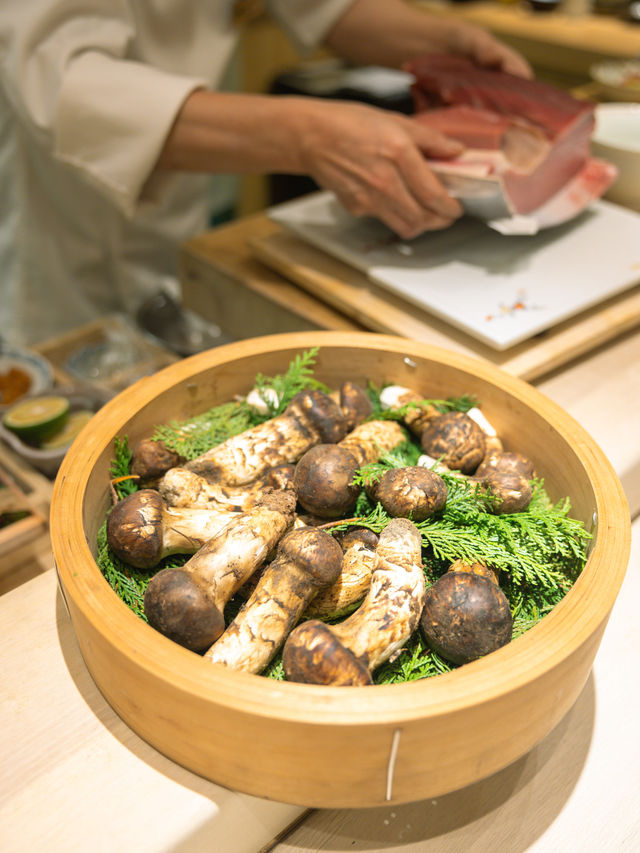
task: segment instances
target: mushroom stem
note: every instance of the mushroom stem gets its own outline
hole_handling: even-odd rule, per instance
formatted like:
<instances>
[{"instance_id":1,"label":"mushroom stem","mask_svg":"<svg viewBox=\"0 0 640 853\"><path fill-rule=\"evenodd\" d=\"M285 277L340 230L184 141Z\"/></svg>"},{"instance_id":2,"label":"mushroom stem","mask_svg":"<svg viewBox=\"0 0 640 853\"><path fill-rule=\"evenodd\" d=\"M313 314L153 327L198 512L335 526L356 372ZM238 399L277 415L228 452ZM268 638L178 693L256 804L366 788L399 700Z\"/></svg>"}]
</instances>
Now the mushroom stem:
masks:
<instances>
[{"instance_id":1,"label":"mushroom stem","mask_svg":"<svg viewBox=\"0 0 640 853\"><path fill-rule=\"evenodd\" d=\"M267 567L250 597L221 637L205 654L205 658L214 663L220 663L230 668L255 673L262 672L280 648L288 633L295 624L311 599L322 589L335 582L340 572L342 561L342 552L337 542L326 532L313 528L300 528L290 532L281 540L275 560Z\"/></svg>"},{"instance_id":2,"label":"mushroom stem","mask_svg":"<svg viewBox=\"0 0 640 853\"><path fill-rule=\"evenodd\" d=\"M295 465L282 465L269 471L255 481L243 487L235 487L217 482L211 483L203 477L185 468L179 467L173 468L166 472L158 484L158 490L168 506L185 507L220 508L238 510L246 510L254 506L267 491L292 489Z\"/></svg>"},{"instance_id":3,"label":"mushroom stem","mask_svg":"<svg viewBox=\"0 0 640 853\"><path fill-rule=\"evenodd\" d=\"M127 564L138 568L149 569L155 567L163 558L172 554L193 554L208 540L216 534L239 513L217 509L181 508L167 507L156 490L144 489L129 495L114 506L107 519L107 542L114 553Z\"/></svg>"},{"instance_id":4,"label":"mushroom stem","mask_svg":"<svg viewBox=\"0 0 640 853\"><path fill-rule=\"evenodd\" d=\"M163 569L152 578L145 593L145 614L152 627L184 646L198 652L207 648L224 632L224 606L239 588L268 557L291 523L296 502L291 494L275 493L265 497L263 504L237 516L209 541L180 569Z\"/></svg>"},{"instance_id":5,"label":"mushroom stem","mask_svg":"<svg viewBox=\"0 0 640 853\"><path fill-rule=\"evenodd\" d=\"M290 680L311 683L339 685L364 685L372 683L371 673L397 650L404 645L417 627L425 599L425 581L421 558L421 536L415 525L409 520L397 518L392 520L382 532L376 550L378 561L372 575L369 591L361 607L341 624L330 626L316 620L305 622L294 629L285 643L283 661L286 677Z\"/></svg>"},{"instance_id":6,"label":"mushroom stem","mask_svg":"<svg viewBox=\"0 0 640 853\"><path fill-rule=\"evenodd\" d=\"M326 394L317 390L308 390L297 393L283 414L279 415L228 439L185 465L187 469L206 478L212 482L217 481L232 486L245 485L254 481L267 470L282 464L294 463L311 447L320 443L335 443L345 435L346 429L344 418L338 404Z\"/></svg>"}]
</instances>

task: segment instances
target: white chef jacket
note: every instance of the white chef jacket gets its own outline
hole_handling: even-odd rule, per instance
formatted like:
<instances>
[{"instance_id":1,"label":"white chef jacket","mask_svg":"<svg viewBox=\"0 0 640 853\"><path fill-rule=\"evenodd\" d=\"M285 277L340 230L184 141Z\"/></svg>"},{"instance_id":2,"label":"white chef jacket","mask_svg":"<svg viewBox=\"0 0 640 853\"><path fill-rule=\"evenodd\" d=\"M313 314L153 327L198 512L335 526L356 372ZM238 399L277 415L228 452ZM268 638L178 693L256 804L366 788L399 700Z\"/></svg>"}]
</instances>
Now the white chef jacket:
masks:
<instances>
[{"instance_id":1,"label":"white chef jacket","mask_svg":"<svg viewBox=\"0 0 640 853\"><path fill-rule=\"evenodd\" d=\"M131 311L161 287L175 288L177 245L208 226L210 178L189 174L149 176L183 100L197 87L216 88L232 55L239 34L232 17L234 0L1 0L0 5L0 315L0 336L15 343L30 343L60 333L112 311ZM300 47L307 50L318 43L354 0L267 0L266 7Z\"/></svg>"}]
</instances>

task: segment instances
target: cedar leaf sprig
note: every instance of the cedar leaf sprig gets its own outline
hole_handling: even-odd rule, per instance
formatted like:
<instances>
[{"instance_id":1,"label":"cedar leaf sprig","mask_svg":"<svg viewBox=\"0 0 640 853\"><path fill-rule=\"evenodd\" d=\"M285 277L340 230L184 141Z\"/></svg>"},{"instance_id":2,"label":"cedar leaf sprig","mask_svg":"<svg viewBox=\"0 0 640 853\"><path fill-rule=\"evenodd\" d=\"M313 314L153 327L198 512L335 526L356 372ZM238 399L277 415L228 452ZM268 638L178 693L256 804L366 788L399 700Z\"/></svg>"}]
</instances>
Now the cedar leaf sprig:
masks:
<instances>
[{"instance_id":1,"label":"cedar leaf sprig","mask_svg":"<svg viewBox=\"0 0 640 853\"><path fill-rule=\"evenodd\" d=\"M299 392L306 389L316 389L326 392L330 391L327 386L314 378L313 372L319 348L315 347L295 356L285 373L271 377L267 377L260 373L256 377L254 382L256 390L260 393L269 410L269 417L277 416L284 411L293 397Z\"/></svg>"}]
</instances>

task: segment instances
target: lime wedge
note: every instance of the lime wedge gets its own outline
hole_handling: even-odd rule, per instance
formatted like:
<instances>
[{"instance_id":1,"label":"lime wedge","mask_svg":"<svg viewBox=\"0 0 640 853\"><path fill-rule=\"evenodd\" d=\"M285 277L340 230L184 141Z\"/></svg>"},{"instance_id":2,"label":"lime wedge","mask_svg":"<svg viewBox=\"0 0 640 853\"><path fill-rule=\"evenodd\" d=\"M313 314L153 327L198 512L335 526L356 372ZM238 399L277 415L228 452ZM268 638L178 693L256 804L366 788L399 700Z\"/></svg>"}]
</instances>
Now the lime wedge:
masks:
<instances>
[{"instance_id":1,"label":"lime wedge","mask_svg":"<svg viewBox=\"0 0 640 853\"><path fill-rule=\"evenodd\" d=\"M69 402L65 397L57 396L45 396L26 399L12 407L6 412L3 418L3 425L24 441L30 444L37 444L49 438L63 427L68 417L69 411Z\"/></svg>"},{"instance_id":2,"label":"lime wedge","mask_svg":"<svg viewBox=\"0 0 640 853\"><path fill-rule=\"evenodd\" d=\"M93 416L94 412L90 410L78 410L69 413L68 417L61 429L57 431L49 438L41 442L40 447L44 450L55 450L63 448L71 444L76 437Z\"/></svg>"}]
</instances>

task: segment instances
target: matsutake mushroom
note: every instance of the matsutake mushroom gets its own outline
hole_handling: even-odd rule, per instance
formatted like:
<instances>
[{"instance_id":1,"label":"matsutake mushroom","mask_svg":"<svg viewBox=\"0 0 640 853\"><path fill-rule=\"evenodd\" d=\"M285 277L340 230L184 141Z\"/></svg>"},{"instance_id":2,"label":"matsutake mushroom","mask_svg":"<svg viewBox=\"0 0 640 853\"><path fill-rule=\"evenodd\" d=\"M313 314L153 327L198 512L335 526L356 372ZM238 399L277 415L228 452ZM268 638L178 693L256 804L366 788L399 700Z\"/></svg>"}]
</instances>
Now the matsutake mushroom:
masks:
<instances>
[{"instance_id":1,"label":"matsutake mushroom","mask_svg":"<svg viewBox=\"0 0 640 853\"><path fill-rule=\"evenodd\" d=\"M363 422L373 413L373 405L368 395L364 389L355 383L348 380L341 384L339 391L339 403L345 419L347 430L350 431Z\"/></svg>"},{"instance_id":2,"label":"matsutake mushroom","mask_svg":"<svg viewBox=\"0 0 640 853\"><path fill-rule=\"evenodd\" d=\"M473 473L485 457L486 447L484 433L481 427L465 413L458 411L453 411L435 416L422 433L420 440L423 451L434 458L440 458L447 467L459 470L466 474Z\"/></svg>"},{"instance_id":3,"label":"matsutake mushroom","mask_svg":"<svg viewBox=\"0 0 640 853\"><path fill-rule=\"evenodd\" d=\"M503 646L511 640L513 621L508 600L496 582L471 571L467 572L450 571L441 576L427 591L425 604L420 621L421 630L427 643L437 654L454 664L464 664L481 657Z\"/></svg>"},{"instance_id":4,"label":"matsutake mushroom","mask_svg":"<svg viewBox=\"0 0 640 853\"><path fill-rule=\"evenodd\" d=\"M425 581L421 559L421 536L414 524L406 519L398 518L391 521L381 533L376 551L378 560L372 575L369 591L362 605L342 623L332 626L316 620L304 622L294 629L286 641L283 652L283 663L287 679L298 682L337 685L367 685L373 683L371 673L407 642L418 625L425 598Z\"/></svg>"},{"instance_id":5,"label":"matsutake mushroom","mask_svg":"<svg viewBox=\"0 0 640 853\"><path fill-rule=\"evenodd\" d=\"M350 512L355 506L361 488L352 484L353 476L359 468L378 459L382 455L405 441L405 434L401 426L393 421L369 421L361 424L335 445L322 444L310 449L297 463L294 478L294 487L300 504L307 511L322 518L337 518Z\"/></svg>"},{"instance_id":6,"label":"matsutake mushroom","mask_svg":"<svg viewBox=\"0 0 640 853\"><path fill-rule=\"evenodd\" d=\"M174 554L193 554L207 541L217 534L224 526L237 516L237 512L221 509L181 508L167 507L159 493L155 490L145 489L133 493L115 504L108 516L106 531L108 545L120 559L134 567L148 569L155 567L164 557Z\"/></svg>"},{"instance_id":7,"label":"matsutake mushroom","mask_svg":"<svg viewBox=\"0 0 640 853\"><path fill-rule=\"evenodd\" d=\"M429 468L418 466L408 466L401 468L389 469L376 481L365 487L372 500L379 502L390 516L410 518L416 522L422 521L445 507L447 496L447 488L443 478Z\"/></svg>"},{"instance_id":8,"label":"matsutake mushroom","mask_svg":"<svg viewBox=\"0 0 640 853\"><path fill-rule=\"evenodd\" d=\"M339 406L330 396L317 389L301 391L294 396L285 411L281 414L230 438L183 466L213 482L218 481L232 486L245 485L255 480L270 468L295 462L311 447L320 443L335 443L345 436L346 430L344 418Z\"/></svg>"},{"instance_id":9,"label":"matsutake mushroom","mask_svg":"<svg viewBox=\"0 0 640 853\"><path fill-rule=\"evenodd\" d=\"M245 510L256 504L267 491L288 489L293 487L294 465L281 465L270 469L260 478L244 487L234 487L218 482L211 483L203 477L183 467L175 467L166 472L156 487L168 506L183 506L211 508L222 507L228 509Z\"/></svg>"},{"instance_id":10,"label":"matsutake mushroom","mask_svg":"<svg viewBox=\"0 0 640 853\"><path fill-rule=\"evenodd\" d=\"M345 535L340 542L343 554L340 576L333 584L320 592L313 598L303 614L303 618L310 619L314 618L319 619L337 618L348 614L363 600L369 588L372 573L377 563L376 547L378 540L377 534L366 528L354 528Z\"/></svg>"},{"instance_id":11,"label":"matsutake mushroom","mask_svg":"<svg viewBox=\"0 0 640 853\"><path fill-rule=\"evenodd\" d=\"M209 647L224 631L224 606L247 579L268 557L291 524L296 502L291 494L275 493L265 497L262 504L245 513L239 514L211 539L181 568L160 570L150 581L144 595L145 614L151 626L179 644L194 651L201 651Z\"/></svg>"},{"instance_id":12,"label":"matsutake mushroom","mask_svg":"<svg viewBox=\"0 0 640 853\"><path fill-rule=\"evenodd\" d=\"M181 465L186 461L184 457L169 449L163 442L150 439L144 439L137 444L133 451L130 469L131 473L139 478L144 485L154 485L165 472L171 468Z\"/></svg>"},{"instance_id":13,"label":"matsutake mushroom","mask_svg":"<svg viewBox=\"0 0 640 853\"><path fill-rule=\"evenodd\" d=\"M529 480L523 475L516 471L504 471L496 470L472 479L479 482L484 492L491 496L489 507L490 511L495 514L506 514L522 512L527 508L532 498L532 490Z\"/></svg>"},{"instance_id":14,"label":"matsutake mushroom","mask_svg":"<svg viewBox=\"0 0 640 853\"><path fill-rule=\"evenodd\" d=\"M516 472L522 476L527 480L532 480L535 476L535 466L531 459L517 452L504 451L486 456L482 463L475 472L475 477L484 477L489 475L494 472Z\"/></svg>"},{"instance_id":15,"label":"matsutake mushroom","mask_svg":"<svg viewBox=\"0 0 640 853\"><path fill-rule=\"evenodd\" d=\"M220 663L230 668L255 673L261 672L279 650L289 632L299 619L306 606L320 590L334 583L340 574L342 562L342 550L333 537L325 531L315 528L299 528L289 532L280 542L275 560L266 568L253 592L217 642L206 652L205 658L214 663Z\"/></svg>"},{"instance_id":16,"label":"matsutake mushroom","mask_svg":"<svg viewBox=\"0 0 640 853\"><path fill-rule=\"evenodd\" d=\"M411 432L419 437L433 418L441 413L433 404L425 402L422 396L414 390L402 386L392 385L383 389L380 394L380 401L382 408L394 411L402 408L410 403L415 404L407 409L402 419Z\"/></svg>"}]
</instances>

